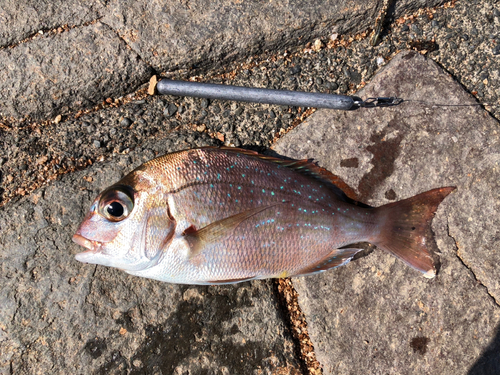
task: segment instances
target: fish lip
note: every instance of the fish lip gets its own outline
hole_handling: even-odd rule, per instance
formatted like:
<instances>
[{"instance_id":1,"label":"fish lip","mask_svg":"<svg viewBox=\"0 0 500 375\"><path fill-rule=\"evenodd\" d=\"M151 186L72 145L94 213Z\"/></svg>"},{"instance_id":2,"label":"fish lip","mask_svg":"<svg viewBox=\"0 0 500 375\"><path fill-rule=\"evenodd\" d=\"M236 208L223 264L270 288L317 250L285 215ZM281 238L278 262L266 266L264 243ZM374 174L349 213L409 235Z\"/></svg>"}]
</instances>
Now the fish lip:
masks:
<instances>
[{"instance_id":1,"label":"fish lip","mask_svg":"<svg viewBox=\"0 0 500 375\"><path fill-rule=\"evenodd\" d=\"M89 240L79 234L74 234L72 238L72 241L81 246L87 249L87 251L82 252L76 255L91 253L97 253L99 249L101 244L98 242Z\"/></svg>"},{"instance_id":2,"label":"fish lip","mask_svg":"<svg viewBox=\"0 0 500 375\"><path fill-rule=\"evenodd\" d=\"M79 234L75 234L72 238L73 241L79 245L87 249L87 250L76 254L75 257L76 260L85 263L95 263L95 257L100 251L102 244L96 241L89 240Z\"/></svg>"}]
</instances>

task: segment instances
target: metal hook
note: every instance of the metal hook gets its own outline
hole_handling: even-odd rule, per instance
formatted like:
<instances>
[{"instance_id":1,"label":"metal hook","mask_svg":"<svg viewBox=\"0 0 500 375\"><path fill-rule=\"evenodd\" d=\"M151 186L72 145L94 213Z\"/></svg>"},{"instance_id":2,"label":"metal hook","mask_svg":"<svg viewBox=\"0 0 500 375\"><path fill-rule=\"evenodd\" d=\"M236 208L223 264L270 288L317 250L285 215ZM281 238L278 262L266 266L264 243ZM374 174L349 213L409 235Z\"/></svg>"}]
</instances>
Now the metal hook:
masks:
<instances>
[{"instance_id":1,"label":"metal hook","mask_svg":"<svg viewBox=\"0 0 500 375\"><path fill-rule=\"evenodd\" d=\"M363 101L359 102L355 102L359 107L366 108L387 107L396 106L400 104L404 101L404 99L395 97L370 97L372 98L368 98Z\"/></svg>"}]
</instances>

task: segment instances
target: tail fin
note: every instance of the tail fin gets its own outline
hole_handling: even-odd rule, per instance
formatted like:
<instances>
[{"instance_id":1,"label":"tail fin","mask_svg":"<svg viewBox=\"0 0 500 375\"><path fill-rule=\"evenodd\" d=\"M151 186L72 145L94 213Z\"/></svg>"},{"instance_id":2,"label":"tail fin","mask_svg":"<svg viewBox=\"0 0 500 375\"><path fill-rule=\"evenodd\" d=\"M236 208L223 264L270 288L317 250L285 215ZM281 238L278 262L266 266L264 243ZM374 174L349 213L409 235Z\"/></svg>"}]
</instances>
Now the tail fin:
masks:
<instances>
[{"instance_id":1,"label":"tail fin","mask_svg":"<svg viewBox=\"0 0 500 375\"><path fill-rule=\"evenodd\" d=\"M432 219L439 205L446 196L456 188L454 187L444 187L442 188L434 189L404 200L382 206L378 208L380 217L384 218L385 222L377 239L373 241L375 245L391 253L412 267L422 272L426 278L433 278L436 274L435 263L427 245L434 239L428 237L431 232L430 229Z\"/></svg>"}]
</instances>

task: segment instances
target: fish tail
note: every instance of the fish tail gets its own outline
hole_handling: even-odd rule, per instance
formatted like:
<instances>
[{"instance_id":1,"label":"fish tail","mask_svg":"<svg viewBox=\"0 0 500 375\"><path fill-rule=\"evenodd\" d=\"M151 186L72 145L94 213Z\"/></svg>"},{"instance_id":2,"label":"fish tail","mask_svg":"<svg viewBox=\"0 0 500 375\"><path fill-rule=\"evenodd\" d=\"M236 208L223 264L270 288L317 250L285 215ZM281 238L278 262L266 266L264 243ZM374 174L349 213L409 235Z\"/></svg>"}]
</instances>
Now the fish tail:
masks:
<instances>
[{"instance_id":1,"label":"fish tail","mask_svg":"<svg viewBox=\"0 0 500 375\"><path fill-rule=\"evenodd\" d=\"M431 231L431 222L439 205L445 197L455 189L455 187L444 187L425 192L404 200L388 204L378 208L380 216L384 223L377 239L373 241L375 245L391 253L412 267L424 273L424 277L433 278L436 274L436 270L435 263L428 245L434 242Z\"/></svg>"}]
</instances>

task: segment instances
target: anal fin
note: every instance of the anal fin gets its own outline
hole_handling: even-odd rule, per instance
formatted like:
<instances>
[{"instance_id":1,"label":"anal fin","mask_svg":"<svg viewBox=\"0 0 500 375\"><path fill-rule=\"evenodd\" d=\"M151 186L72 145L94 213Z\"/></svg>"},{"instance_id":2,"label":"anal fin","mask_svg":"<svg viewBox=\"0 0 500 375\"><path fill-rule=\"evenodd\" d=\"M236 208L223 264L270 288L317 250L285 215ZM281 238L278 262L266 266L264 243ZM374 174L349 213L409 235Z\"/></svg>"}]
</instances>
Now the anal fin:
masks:
<instances>
[{"instance_id":1,"label":"anal fin","mask_svg":"<svg viewBox=\"0 0 500 375\"><path fill-rule=\"evenodd\" d=\"M309 275L321 272L337 267L345 265L351 260L354 255L364 249L350 248L345 248L341 249L337 249L333 251L326 257L322 259L318 262L311 265L305 268L290 276L302 276Z\"/></svg>"}]
</instances>

